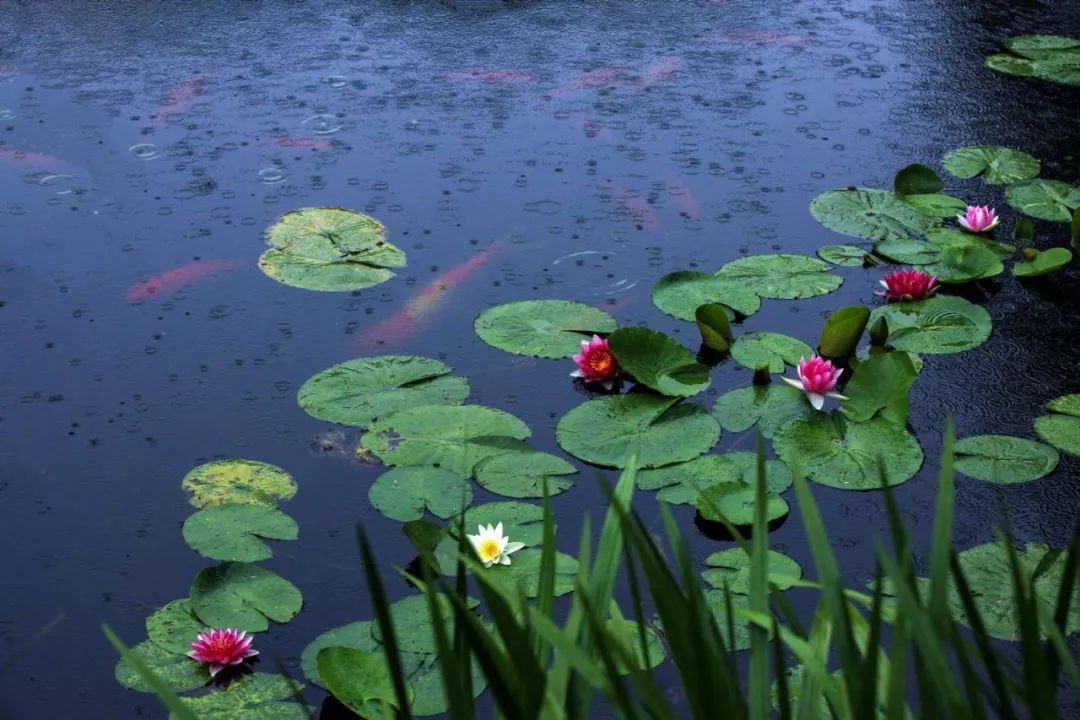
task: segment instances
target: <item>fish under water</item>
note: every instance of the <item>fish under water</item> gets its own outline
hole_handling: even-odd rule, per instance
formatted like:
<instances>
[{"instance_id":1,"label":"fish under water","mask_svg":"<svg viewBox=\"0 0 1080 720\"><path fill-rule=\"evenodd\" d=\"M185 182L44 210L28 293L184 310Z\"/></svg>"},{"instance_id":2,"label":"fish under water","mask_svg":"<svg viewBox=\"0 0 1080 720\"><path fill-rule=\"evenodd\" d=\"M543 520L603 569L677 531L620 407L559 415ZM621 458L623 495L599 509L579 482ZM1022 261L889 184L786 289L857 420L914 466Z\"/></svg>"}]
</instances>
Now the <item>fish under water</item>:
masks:
<instances>
[{"instance_id":1,"label":"fish under water","mask_svg":"<svg viewBox=\"0 0 1080 720\"><path fill-rule=\"evenodd\" d=\"M497 82L513 84L531 83L536 81L535 77L529 74L511 70L499 70L471 69L464 71L444 73L443 79L449 82L457 83L478 81L483 82Z\"/></svg>"},{"instance_id":2,"label":"fish under water","mask_svg":"<svg viewBox=\"0 0 1080 720\"><path fill-rule=\"evenodd\" d=\"M0 146L0 161L11 164L31 167L50 168L59 166L65 163L58 158L42 153L31 151L20 150L4 146Z\"/></svg>"},{"instance_id":3,"label":"fish under water","mask_svg":"<svg viewBox=\"0 0 1080 720\"><path fill-rule=\"evenodd\" d=\"M260 147L273 147L288 148L307 149L320 151L331 148L331 143L328 139L315 137L294 137L286 136L284 137L277 137L261 141L256 144Z\"/></svg>"},{"instance_id":4,"label":"fish under water","mask_svg":"<svg viewBox=\"0 0 1080 720\"><path fill-rule=\"evenodd\" d=\"M645 228L654 229L659 226L659 222L651 204L641 197L638 192L609 180L604 180L604 186L615 193L617 202L630 214L636 223Z\"/></svg>"},{"instance_id":5,"label":"fish under water","mask_svg":"<svg viewBox=\"0 0 1080 720\"><path fill-rule=\"evenodd\" d=\"M575 80L554 90L550 93L550 97L557 97L582 90L610 84L618 81L628 76L627 71L622 67L605 66L585 72Z\"/></svg>"},{"instance_id":6,"label":"fish under water","mask_svg":"<svg viewBox=\"0 0 1080 720\"><path fill-rule=\"evenodd\" d=\"M718 32L710 35L709 39L719 42L731 42L749 44L777 45L791 47L802 47L810 44L811 38L807 36L790 34L774 31L735 30Z\"/></svg>"},{"instance_id":7,"label":"fish under water","mask_svg":"<svg viewBox=\"0 0 1080 720\"><path fill-rule=\"evenodd\" d=\"M678 58L669 56L659 58L643 72L637 82L638 87L647 88L656 83L672 76L679 70L681 64Z\"/></svg>"},{"instance_id":8,"label":"fish under water","mask_svg":"<svg viewBox=\"0 0 1080 720\"><path fill-rule=\"evenodd\" d=\"M668 183L669 192L673 201L679 206L681 215L686 218L691 219L696 219L700 217L701 209L700 203L690 189L680 177L670 177Z\"/></svg>"},{"instance_id":9,"label":"fish under water","mask_svg":"<svg viewBox=\"0 0 1080 720\"><path fill-rule=\"evenodd\" d=\"M400 310L360 335L354 343L361 348L386 347L399 344L423 328L435 311L453 289L492 257L500 252L502 248L498 245L492 245L462 263L436 278L408 301Z\"/></svg>"},{"instance_id":10,"label":"fish under water","mask_svg":"<svg viewBox=\"0 0 1080 720\"><path fill-rule=\"evenodd\" d=\"M245 261L237 259L216 259L212 260L195 260L178 267L167 270L129 288L124 297L130 303L134 304L158 298L194 284L200 280L240 266Z\"/></svg>"},{"instance_id":11,"label":"fish under water","mask_svg":"<svg viewBox=\"0 0 1080 720\"><path fill-rule=\"evenodd\" d=\"M166 121L169 116L181 115L185 112L202 96L209 78L204 75L199 75L185 82L173 89L165 99L151 115L155 122L162 123Z\"/></svg>"}]
</instances>

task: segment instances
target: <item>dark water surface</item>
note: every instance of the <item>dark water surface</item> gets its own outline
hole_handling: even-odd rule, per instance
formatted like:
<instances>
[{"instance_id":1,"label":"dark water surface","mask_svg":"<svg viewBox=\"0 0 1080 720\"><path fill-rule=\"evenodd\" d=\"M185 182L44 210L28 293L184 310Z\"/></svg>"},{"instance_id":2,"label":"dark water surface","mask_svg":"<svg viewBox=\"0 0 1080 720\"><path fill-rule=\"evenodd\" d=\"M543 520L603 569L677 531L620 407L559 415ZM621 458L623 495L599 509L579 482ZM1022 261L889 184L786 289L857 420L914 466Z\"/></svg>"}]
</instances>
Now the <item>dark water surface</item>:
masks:
<instances>
[{"instance_id":1,"label":"dark water surface","mask_svg":"<svg viewBox=\"0 0 1080 720\"><path fill-rule=\"evenodd\" d=\"M1026 32L1079 33L1080 19L1066 4L913 0L826 2L186 2L3 2L0 6L0 384L0 527L5 569L0 591L0 660L25 647L60 613L65 620L0 673L0 711L12 718L161 717L156 701L113 682L114 654L99 630L103 620L134 644L151 610L186 593L191 579L208 562L184 545L179 527L191 510L178 482L191 467L216 457L245 457L278 464L298 478L300 493L283 507L301 526L299 542L278 544L268 566L300 586L306 601L300 617L257 638L267 671L278 657L299 676L300 650L321 631L371 615L352 534L364 521L387 568L413 558L398 526L371 509L366 491L381 469L347 459L355 431L338 438L294 402L300 383L319 370L357 355L387 351L439 356L472 381L472 401L506 409L530 423L538 449L554 449L554 421L585 397L569 380L570 362L526 361L486 346L471 331L475 313L494 304L531 298L568 298L604 305L624 324L644 322L696 344L696 331L653 308L650 288L665 272L686 268L712 269L745 253L804 252L847 240L815 224L806 207L817 192L846 185L889 186L895 170L965 144L1005 144L1043 158L1043 176L1078 180L1077 90L993 74L981 65L1001 37ZM911 421L930 460L920 475L897 490L908 518L926 539L942 419L955 412L961 434L997 432L1033 437L1032 421L1046 400L1080 390L1080 279L1075 268L1024 287L1008 274L978 287L996 323L991 341L971 353L930 358L914 390ZM409 267L394 281L354 294L316 293L273 283L256 268L264 229L285 211L312 205L339 205L375 214L409 256ZM1035 483L1002 489L962 477L958 482L958 546L987 542L1002 509L1022 539L1062 543L1080 498L1080 460L1064 455L1058 472ZM872 572L872 539L885 528L880 496L814 487L843 564L855 584ZM800 302L768 301L744 326L790 333L812 344L829 309L869 302L880 272L855 268L833 295ZM494 243L501 251L442 296L422 329L383 349L363 346L371 331L435 278ZM587 468L575 489L554 499L563 550L575 549L583 510L599 519L604 504ZM129 287L196 259L238 261L236 267L131 304ZM793 515L774 536L774 545L810 567L799 521ZM951 186L961 196L1003 207L999 190L974 181ZM712 394L746 383L750 373L729 363L715 371ZM688 508L677 509L698 556L725 547L698 534ZM1062 243L1064 226L1039 223L1040 242ZM719 449L752 449L752 437L724 434ZM654 497L641 493L636 504L650 521L658 517ZM392 579L395 598L411 591Z\"/></svg>"}]
</instances>

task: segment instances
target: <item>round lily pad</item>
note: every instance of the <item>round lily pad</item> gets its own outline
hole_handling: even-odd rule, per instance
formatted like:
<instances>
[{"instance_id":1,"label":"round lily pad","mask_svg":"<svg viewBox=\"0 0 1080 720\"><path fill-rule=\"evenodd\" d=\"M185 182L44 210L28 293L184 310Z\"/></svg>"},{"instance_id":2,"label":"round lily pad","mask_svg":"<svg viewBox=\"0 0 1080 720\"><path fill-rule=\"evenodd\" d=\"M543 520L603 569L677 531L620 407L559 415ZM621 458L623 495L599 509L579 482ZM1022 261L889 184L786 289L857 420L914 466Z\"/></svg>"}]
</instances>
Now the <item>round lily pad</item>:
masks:
<instances>
[{"instance_id":1,"label":"round lily pad","mask_svg":"<svg viewBox=\"0 0 1080 720\"><path fill-rule=\"evenodd\" d=\"M960 297L939 295L923 301L887 304L876 308L872 313L869 323L871 327L881 318L885 318L888 328L888 342L895 348L909 352L935 354L959 352L979 346L989 338L991 331L991 319L986 310Z\"/></svg>"},{"instance_id":2,"label":"round lily pad","mask_svg":"<svg viewBox=\"0 0 1080 720\"><path fill-rule=\"evenodd\" d=\"M195 641L198 634L211 629L199 620L192 611L189 598L182 598L173 601L160 608L147 618L146 627L150 641L167 651L184 655L191 650L191 643Z\"/></svg>"},{"instance_id":3,"label":"round lily pad","mask_svg":"<svg viewBox=\"0 0 1080 720\"><path fill-rule=\"evenodd\" d=\"M859 267L864 264L867 252L862 248L850 245L828 245L818 248L816 253L820 258L834 265L850 267Z\"/></svg>"},{"instance_id":4,"label":"round lily pad","mask_svg":"<svg viewBox=\"0 0 1080 720\"><path fill-rule=\"evenodd\" d=\"M199 466L189 472L182 481L182 487L192 494L190 501L193 506L201 508L215 505L241 503L276 506L277 500L289 500L295 493L297 488L292 476L279 467L265 463L241 459L216 460Z\"/></svg>"},{"instance_id":5,"label":"round lily pad","mask_svg":"<svg viewBox=\"0 0 1080 720\"><path fill-rule=\"evenodd\" d=\"M661 332L641 327L617 329L609 338L609 347L623 369L632 375L640 383L668 396L692 396L706 389L710 385L709 368L695 361L694 356L679 343Z\"/></svg>"},{"instance_id":6,"label":"round lily pad","mask_svg":"<svg viewBox=\"0 0 1080 720\"><path fill-rule=\"evenodd\" d=\"M303 687L287 677L276 673L256 673L238 677L223 688L193 698L182 698L181 702L200 720L309 720L314 715L315 709L295 700L298 691Z\"/></svg>"},{"instance_id":7,"label":"round lily pad","mask_svg":"<svg viewBox=\"0 0 1080 720\"><path fill-rule=\"evenodd\" d=\"M377 419L410 407L433 405L461 405L470 393L466 378L450 375L451 369L440 361L424 357L385 355L354 359L334 366L317 374L305 382L298 393L298 402L305 411L319 419L348 425L367 426Z\"/></svg>"},{"instance_id":8,"label":"round lily pad","mask_svg":"<svg viewBox=\"0 0 1080 720\"><path fill-rule=\"evenodd\" d=\"M261 632L268 629L270 620L280 623L288 622L301 610L303 596L294 585L280 576L262 567L245 563L227 562L201 570L193 581L190 594L192 610L201 621L212 627L234 627L251 632Z\"/></svg>"},{"instance_id":9,"label":"round lily pad","mask_svg":"<svg viewBox=\"0 0 1080 720\"><path fill-rule=\"evenodd\" d=\"M534 547L521 550L510 555L510 565L496 565L476 571L483 573L486 578L499 584L509 592L516 594L519 588L529 598L538 597L542 554L542 548ZM578 570L578 563L576 559L562 552L556 552L555 559L554 596L565 595L573 591ZM455 569L451 566L447 569L451 572Z\"/></svg>"},{"instance_id":10,"label":"round lily pad","mask_svg":"<svg viewBox=\"0 0 1080 720\"><path fill-rule=\"evenodd\" d=\"M413 689L413 701L409 708L412 715L423 717L447 713L449 708L445 695L444 683L441 670L441 661L435 655L424 655L425 660L416 671L409 676L409 683ZM474 656L471 666L471 677L473 697L479 696L486 688L486 679L480 665Z\"/></svg>"},{"instance_id":11,"label":"round lily pad","mask_svg":"<svg viewBox=\"0 0 1080 720\"><path fill-rule=\"evenodd\" d=\"M1004 271L1004 267L999 256L988 248L973 244L950 245L941 249L937 262L922 266L923 270L938 278L941 283L958 284L995 276Z\"/></svg>"},{"instance_id":12,"label":"round lily pad","mask_svg":"<svg viewBox=\"0 0 1080 720\"><path fill-rule=\"evenodd\" d=\"M829 273L830 265L818 259L800 255L784 254L775 254L744 257L726 264L717 271L716 276L721 279L738 282L762 297L780 299L798 299L827 294L837 289L843 282L843 278Z\"/></svg>"},{"instance_id":13,"label":"round lily pad","mask_svg":"<svg viewBox=\"0 0 1080 720\"><path fill-rule=\"evenodd\" d=\"M537 545L542 542L543 530L543 510L541 506L531 503L516 501L499 501L476 506L466 510L463 521L466 534L476 534L479 525L497 526L500 522L503 526L503 534L512 542L521 542L528 546ZM459 523L455 520L450 522L450 529L453 534L458 531ZM452 540L455 546L457 540Z\"/></svg>"},{"instance_id":14,"label":"round lily pad","mask_svg":"<svg viewBox=\"0 0 1080 720\"><path fill-rule=\"evenodd\" d=\"M609 314L590 305L565 300L536 300L509 303L485 310L475 319L474 328L479 337L488 344L511 353L546 358L565 358L581 352L581 341L590 339L593 334L606 334L614 331L618 324Z\"/></svg>"},{"instance_id":15,"label":"round lily pad","mask_svg":"<svg viewBox=\"0 0 1080 720\"><path fill-rule=\"evenodd\" d=\"M916 439L903 428L883 418L877 417L866 422L854 423L839 415L818 413L810 417L794 421L778 429L773 439L774 452L791 467L804 470L813 481L832 487L851 490L880 490L882 474L887 485L898 485L913 477L922 465L923 453Z\"/></svg>"},{"instance_id":16,"label":"round lily pad","mask_svg":"<svg viewBox=\"0 0 1080 720\"><path fill-rule=\"evenodd\" d=\"M890 191L864 188L828 190L812 200L810 207L811 214L825 227L846 235L877 241L892 239L906 239L923 235L939 223L935 218L924 215L903 201L901 197Z\"/></svg>"},{"instance_id":17,"label":"round lily pad","mask_svg":"<svg viewBox=\"0 0 1080 720\"><path fill-rule=\"evenodd\" d=\"M749 649L751 644L750 639L750 628L747 620L737 615L738 610L749 610L749 597L716 589L705 590L705 599L712 612L725 645L725 649L729 651L739 651ZM729 621L734 631L733 635L729 631Z\"/></svg>"},{"instance_id":18,"label":"round lily pad","mask_svg":"<svg viewBox=\"0 0 1080 720\"><path fill-rule=\"evenodd\" d=\"M301 656L301 665L302 671L307 680L320 687L324 687L324 683L318 673L317 655L320 650L327 647L347 647L357 649L369 653L377 652L380 647L372 635L372 621L357 621L341 627L329 630L321 634L305 647Z\"/></svg>"},{"instance_id":19,"label":"round lily pad","mask_svg":"<svg viewBox=\"0 0 1080 720\"><path fill-rule=\"evenodd\" d=\"M385 229L375 218L342 208L306 208L285 214L267 233L267 241L270 247L259 259L259 267L270 277L286 285L319 291L355 291L375 285L394 277L393 268L405 267L406 254L385 239Z\"/></svg>"},{"instance_id":20,"label":"round lily pad","mask_svg":"<svg viewBox=\"0 0 1080 720\"><path fill-rule=\"evenodd\" d=\"M273 553L261 538L279 540L296 540L299 528L293 519L275 507L244 504L224 504L205 508L189 517L183 525L182 532L185 541L190 547L206 557L216 560L255 562L272 557Z\"/></svg>"},{"instance_id":21,"label":"round lily pad","mask_svg":"<svg viewBox=\"0 0 1080 720\"><path fill-rule=\"evenodd\" d=\"M490 456L523 446L522 441L532 433L522 421L506 412L482 406L465 405L461 406L425 406L405 409L373 423L361 440L361 447L371 452L388 465L439 466L465 477L470 476L476 464Z\"/></svg>"},{"instance_id":22,"label":"round lily pad","mask_svg":"<svg viewBox=\"0 0 1080 720\"><path fill-rule=\"evenodd\" d=\"M936 193L929 194L915 194L903 196L903 201L918 212L929 217L938 218L950 218L963 213L967 206L967 202L948 195Z\"/></svg>"},{"instance_id":23,"label":"round lily pad","mask_svg":"<svg viewBox=\"0 0 1080 720\"><path fill-rule=\"evenodd\" d=\"M736 526L748 526L753 523L756 503L756 491L740 483L722 483L705 488L695 499L694 504L701 516L708 521L719 522L723 519ZM776 495L766 495L766 520L771 522L788 514L789 506L784 499Z\"/></svg>"},{"instance_id":24,"label":"round lily pad","mask_svg":"<svg viewBox=\"0 0 1080 720\"><path fill-rule=\"evenodd\" d=\"M721 589L726 585L731 592L747 596L750 591L751 560L747 552L739 546L725 550L714 552L705 558L704 564L709 568L702 572L703 579L711 586ZM767 550L768 583L782 590L788 589L803 576L799 565L788 556L778 552Z\"/></svg>"},{"instance_id":25,"label":"round lily pad","mask_svg":"<svg viewBox=\"0 0 1080 720\"><path fill-rule=\"evenodd\" d=\"M1037 177L1040 171L1040 162L1034 157L1025 152L1000 146L969 146L953 150L945 154L942 159L942 166L955 177L966 179L981 175L987 184L1009 184Z\"/></svg>"},{"instance_id":26,"label":"round lily pad","mask_svg":"<svg viewBox=\"0 0 1080 720\"><path fill-rule=\"evenodd\" d=\"M693 504L701 491L714 485L738 483L752 489L756 483L756 454L751 452L730 452L705 455L686 462L659 468L643 470L638 473L636 480L637 488L644 490L658 490L657 500L673 504ZM768 493L778 495L792 486L793 478L788 466L778 460L767 460L765 465L766 475L766 489Z\"/></svg>"},{"instance_id":27,"label":"round lily pad","mask_svg":"<svg viewBox=\"0 0 1080 720\"><path fill-rule=\"evenodd\" d=\"M802 391L785 383L771 383L767 385L749 385L734 389L717 398L710 412L718 421L723 429L734 432L742 432L758 424L764 437L771 439L777 428L795 419L812 416L816 412L808 402Z\"/></svg>"},{"instance_id":28,"label":"round lily pad","mask_svg":"<svg viewBox=\"0 0 1080 720\"><path fill-rule=\"evenodd\" d=\"M1023 213L1032 217L1050 221L1071 222L1073 211L1080 207L1080 188L1058 180L1035 179L1011 185L1006 189L1005 196L1009 205Z\"/></svg>"},{"instance_id":29,"label":"round lily pad","mask_svg":"<svg viewBox=\"0 0 1080 720\"><path fill-rule=\"evenodd\" d=\"M1035 75L1035 64L1029 59L1017 56L1010 53L995 53L985 58L985 65L990 68L999 72L1010 75L1023 77L1027 77Z\"/></svg>"},{"instance_id":30,"label":"round lily pad","mask_svg":"<svg viewBox=\"0 0 1080 720\"><path fill-rule=\"evenodd\" d=\"M1036 418L1035 425L1037 434L1048 443L1061 450L1070 454L1080 456L1080 394L1065 395L1052 401L1046 406L1054 413Z\"/></svg>"},{"instance_id":31,"label":"round lily pad","mask_svg":"<svg viewBox=\"0 0 1080 720\"><path fill-rule=\"evenodd\" d=\"M677 403L677 399L645 393L632 394L603 397L588 401L569 411L558 423L556 433L557 442L565 451L587 462L609 467L625 467L631 456L636 454L640 467L655 467L689 460L706 452L720 439L720 426L699 404Z\"/></svg>"},{"instance_id":32,"label":"round lily pad","mask_svg":"<svg viewBox=\"0 0 1080 720\"><path fill-rule=\"evenodd\" d=\"M1013 267L1014 274L1019 277L1031 277L1044 275L1062 268L1072 262L1073 254L1069 249L1061 247L1055 247L1042 251L1033 250L1033 256L1021 262L1017 262Z\"/></svg>"},{"instance_id":33,"label":"round lily pad","mask_svg":"<svg viewBox=\"0 0 1080 720\"><path fill-rule=\"evenodd\" d=\"M958 472L977 479L1002 484L1020 483L1041 478L1054 470L1059 460L1058 452L1046 445L1026 439L1001 435L982 435L961 439L954 444L955 467Z\"/></svg>"},{"instance_id":34,"label":"round lily pad","mask_svg":"<svg viewBox=\"0 0 1080 720\"><path fill-rule=\"evenodd\" d=\"M478 484L491 492L511 498L536 498L543 497L545 482L549 496L561 493L574 485L574 481L565 476L576 474L578 469L560 457L545 452L529 451L506 453L489 457L477 465L474 472Z\"/></svg>"},{"instance_id":35,"label":"round lily pad","mask_svg":"<svg viewBox=\"0 0 1080 720\"><path fill-rule=\"evenodd\" d=\"M946 228L937 228L927 232L926 239L929 244L935 245L942 251L953 246L960 246L967 247L972 246L982 248L990 251L1002 258L1009 257L1016 253L1016 248L1009 244L993 240L983 235Z\"/></svg>"},{"instance_id":36,"label":"round lily pad","mask_svg":"<svg viewBox=\"0 0 1080 720\"><path fill-rule=\"evenodd\" d=\"M627 619L618 620L609 618L607 625L609 635L623 646L635 659L635 669L648 669L655 668L666 659L666 650L655 629L647 625L642 626L635 621ZM626 675L631 671L620 658L615 661L620 675ZM645 643L648 654L647 659L641 647L641 634L645 635Z\"/></svg>"},{"instance_id":37,"label":"round lily pad","mask_svg":"<svg viewBox=\"0 0 1080 720\"><path fill-rule=\"evenodd\" d=\"M392 603L389 607L392 622L400 651L404 653L421 653L434 654L438 651L434 637L428 597L424 594L406 596ZM454 633L454 611L451 602L441 594L437 596L437 606L447 628L448 636L452 638ZM382 643L381 631L377 623L372 623L371 629L374 638L377 642ZM470 608L477 606L479 601L469 597L467 603Z\"/></svg>"},{"instance_id":38,"label":"round lily pad","mask_svg":"<svg viewBox=\"0 0 1080 720\"><path fill-rule=\"evenodd\" d=\"M209 683L211 678L207 666L188 657L165 649L150 641L146 640L132 647L130 652L171 689L178 693L193 690ZM152 693L156 690L149 686L133 665L121 659L116 665L115 674L117 681L125 687L142 692Z\"/></svg>"},{"instance_id":39,"label":"round lily pad","mask_svg":"<svg viewBox=\"0 0 1080 720\"><path fill-rule=\"evenodd\" d=\"M750 369L768 366L770 373L783 373L786 365L797 365L800 359L811 357L814 353L811 347L801 341L779 333L769 332L748 332L738 336L731 349L731 358L739 364Z\"/></svg>"},{"instance_id":40,"label":"round lily pad","mask_svg":"<svg viewBox=\"0 0 1080 720\"><path fill-rule=\"evenodd\" d=\"M397 705L397 697L389 666L382 653L371 653L351 647L326 647L318 652L316 661L319 675L329 692L344 705L362 717L386 717L389 708ZM406 683L406 692L411 694L412 688Z\"/></svg>"},{"instance_id":41,"label":"round lily pad","mask_svg":"<svg viewBox=\"0 0 1080 720\"><path fill-rule=\"evenodd\" d=\"M890 238L874 245L874 254L897 263L913 265L925 265L936 261L940 257L941 248L928 242L906 238Z\"/></svg>"},{"instance_id":42,"label":"round lily pad","mask_svg":"<svg viewBox=\"0 0 1080 720\"><path fill-rule=\"evenodd\" d=\"M745 316L751 315L759 309L761 303L759 295L740 281L733 281L710 274L691 271L677 271L663 276L657 283L652 292L652 300L661 311L678 319L694 322L697 308L707 304L718 304L723 305Z\"/></svg>"},{"instance_id":43,"label":"round lily pad","mask_svg":"<svg viewBox=\"0 0 1080 720\"><path fill-rule=\"evenodd\" d=\"M444 519L460 514L463 507L471 504L473 492L468 480L455 473L440 467L424 467L404 466L392 469L377 478L369 490L369 498L373 507L392 519L403 522L420 519L427 512Z\"/></svg>"},{"instance_id":44,"label":"round lily pad","mask_svg":"<svg viewBox=\"0 0 1080 720\"><path fill-rule=\"evenodd\" d=\"M1049 54L1064 52L1080 53L1080 39L1072 37L1042 34L1014 36L1003 41L1006 48L1019 55L1030 58L1039 58Z\"/></svg>"}]
</instances>

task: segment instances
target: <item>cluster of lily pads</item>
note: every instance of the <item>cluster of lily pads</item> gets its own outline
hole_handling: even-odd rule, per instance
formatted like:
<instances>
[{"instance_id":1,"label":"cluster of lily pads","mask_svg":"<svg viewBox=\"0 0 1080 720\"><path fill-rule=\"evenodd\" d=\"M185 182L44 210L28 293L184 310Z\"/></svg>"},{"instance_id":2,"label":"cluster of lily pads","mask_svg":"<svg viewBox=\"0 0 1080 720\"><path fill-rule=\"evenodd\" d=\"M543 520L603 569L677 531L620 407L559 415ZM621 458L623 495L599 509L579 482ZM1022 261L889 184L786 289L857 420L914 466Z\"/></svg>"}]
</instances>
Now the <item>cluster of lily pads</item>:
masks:
<instances>
[{"instance_id":1,"label":"cluster of lily pads","mask_svg":"<svg viewBox=\"0 0 1080 720\"><path fill-rule=\"evenodd\" d=\"M990 55L986 59L986 65L994 70L1011 75L1037 78L1057 83L1071 85L1080 85L1080 38L1051 35L1026 35L1007 39L1002 43L1009 52Z\"/></svg>"}]
</instances>

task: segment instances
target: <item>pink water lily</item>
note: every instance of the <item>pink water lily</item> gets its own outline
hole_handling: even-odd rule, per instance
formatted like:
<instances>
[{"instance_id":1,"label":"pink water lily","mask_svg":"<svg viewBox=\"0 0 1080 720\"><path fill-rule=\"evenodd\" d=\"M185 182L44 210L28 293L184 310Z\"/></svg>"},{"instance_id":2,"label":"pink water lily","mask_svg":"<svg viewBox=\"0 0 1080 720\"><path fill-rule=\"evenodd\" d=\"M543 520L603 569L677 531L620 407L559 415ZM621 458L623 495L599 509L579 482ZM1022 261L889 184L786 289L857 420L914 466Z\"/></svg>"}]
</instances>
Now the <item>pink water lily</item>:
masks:
<instances>
[{"instance_id":1,"label":"pink water lily","mask_svg":"<svg viewBox=\"0 0 1080 720\"><path fill-rule=\"evenodd\" d=\"M901 302L922 300L931 296L938 288L938 281L936 277L920 269L907 268L893 271L887 274L880 282L886 290L875 292L876 295L885 297L890 302L897 301Z\"/></svg>"},{"instance_id":2,"label":"pink water lily","mask_svg":"<svg viewBox=\"0 0 1080 720\"><path fill-rule=\"evenodd\" d=\"M192 649L187 655L198 662L208 664L211 677L216 676L223 668L241 664L245 659L260 654L252 648L253 637L235 628L229 629L214 629L197 635L197 639L190 644Z\"/></svg>"},{"instance_id":3,"label":"pink water lily","mask_svg":"<svg viewBox=\"0 0 1080 720\"><path fill-rule=\"evenodd\" d=\"M960 225L970 232L979 233L990 231L996 227L999 223L999 219L996 215L995 209L985 206L976 206L972 205L967 207L965 214L956 216Z\"/></svg>"},{"instance_id":4,"label":"pink water lily","mask_svg":"<svg viewBox=\"0 0 1080 720\"><path fill-rule=\"evenodd\" d=\"M572 358L579 368L570 375L574 377L579 377L588 382L601 382L604 388L610 390L621 372L621 368L609 348L608 341L594 334L591 340L581 342L582 352Z\"/></svg>"},{"instance_id":5,"label":"pink water lily","mask_svg":"<svg viewBox=\"0 0 1080 720\"><path fill-rule=\"evenodd\" d=\"M818 410L822 409L826 397L842 400L847 400L845 396L832 392L841 376L842 370L833 366L832 362L814 354L810 359L801 358L797 367L798 381L783 376L782 380L804 392L813 407Z\"/></svg>"}]
</instances>

